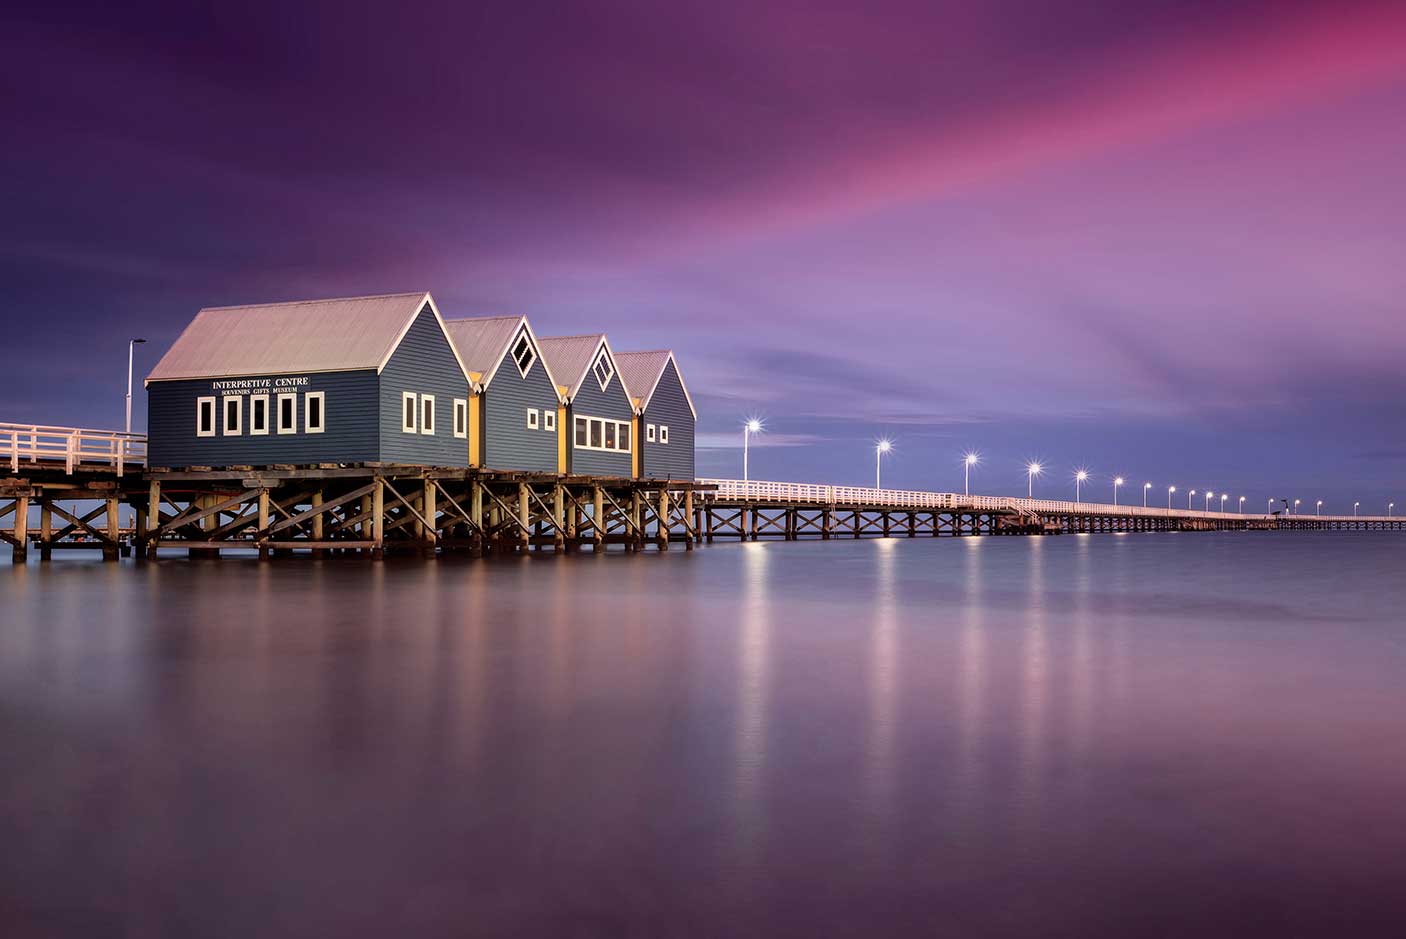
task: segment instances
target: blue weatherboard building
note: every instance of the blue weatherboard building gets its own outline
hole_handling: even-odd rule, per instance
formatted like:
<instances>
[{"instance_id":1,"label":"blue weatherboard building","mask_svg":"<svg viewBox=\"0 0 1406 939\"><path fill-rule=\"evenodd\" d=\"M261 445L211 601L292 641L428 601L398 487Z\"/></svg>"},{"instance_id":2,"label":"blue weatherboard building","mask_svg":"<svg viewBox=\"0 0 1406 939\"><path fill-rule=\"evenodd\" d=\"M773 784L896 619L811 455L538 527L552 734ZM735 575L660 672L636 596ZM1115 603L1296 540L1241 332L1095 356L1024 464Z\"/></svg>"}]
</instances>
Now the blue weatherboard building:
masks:
<instances>
[{"instance_id":1,"label":"blue weatherboard building","mask_svg":"<svg viewBox=\"0 0 1406 939\"><path fill-rule=\"evenodd\" d=\"M644 479L691 480L695 478L695 438L696 412L671 350L642 352L619 352L615 358L625 385L633 397L636 411L634 476Z\"/></svg>"},{"instance_id":2,"label":"blue weatherboard building","mask_svg":"<svg viewBox=\"0 0 1406 939\"><path fill-rule=\"evenodd\" d=\"M472 384L431 296L423 292L370 297L202 309L147 377L149 465L161 467L382 462L460 467L468 466L468 408Z\"/></svg>"},{"instance_id":3,"label":"blue weatherboard building","mask_svg":"<svg viewBox=\"0 0 1406 939\"><path fill-rule=\"evenodd\" d=\"M468 408L469 465L494 470L557 473L560 457L559 394L557 384L545 360L538 341L524 315L446 320L447 331L466 367L475 391Z\"/></svg>"},{"instance_id":4,"label":"blue weatherboard building","mask_svg":"<svg viewBox=\"0 0 1406 939\"><path fill-rule=\"evenodd\" d=\"M541 352L558 384L562 403L559 424L568 431L562 438L558 471L563 474L629 477L634 476L634 402L619 372L613 353L603 333L583 336L544 338L540 341Z\"/></svg>"}]
</instances>

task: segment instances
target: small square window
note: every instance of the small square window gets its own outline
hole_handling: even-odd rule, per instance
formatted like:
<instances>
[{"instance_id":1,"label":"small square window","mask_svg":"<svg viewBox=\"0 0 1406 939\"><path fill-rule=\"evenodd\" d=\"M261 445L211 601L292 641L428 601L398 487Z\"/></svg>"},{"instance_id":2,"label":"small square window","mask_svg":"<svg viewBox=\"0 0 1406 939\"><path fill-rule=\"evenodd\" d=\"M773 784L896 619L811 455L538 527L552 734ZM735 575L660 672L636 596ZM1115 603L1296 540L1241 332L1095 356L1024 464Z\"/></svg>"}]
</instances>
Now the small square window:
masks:
<instances>
[{"instance_id":1,"label":"small square window","mask_svg":"<svg viewBox=\"0 0 1406 939\"><path fill-rule=\"evenodd\" d=\"M223 400L223 412L224 416L222 430L224 436L236 436L242 434L242 398L238 396L225 396Z\"/></svg>"},{"instance_id":2,"label":"small square window","mask_svg":"<svg viewBox=\"0 0 1406 939\"><path fill-rule=\"evenodd\" d=\"M590 422L590 446L594 448L603 448L603 421L593 418Z\"/></svg>"},{"instance_id":3,"label":"small square window","mask_svg":"<svg viewBox=\"0 0 1406 939\"><path fill-rule=\"evenodd\" d=\"M543 429L547 431L552 432L556 430L556 415L555 411L549 410L544 410L543 415Z\"/></svg>"},{"instance_id":4,"label":"small square window","mask_svg":"<svg viewBox=\"0 0 1406 939\"><path fill-rule=\"evenodd\" d=\"M646 442L655 442L656 438L656 426L653 424L646 424Z\"/></svg>"},{"instance_id":5,"label":"small square window","mask_svg":"<svg viewBox=\"0 0 1406 939\"><path fill-rule=\"evenodd\" d=\"M464 399L453 399L453 433L456 438L467 438L467 422L468 402Z\"/></svg>"},{"instance_id":6,"label":"small square window","mask_svg":"<svg viewBox=\"0 0 1406 939\"><path fill-rule=\"evenodd\" d=\"M309 392L304 395L305 433L322 433L325 428L325 392Z\"/></svg>"},{"instance_id":7,"label":"small square window","mask_svg":"<svg viewBox=\"0 0 1406 939\"><path fill-rule=\"evenodd\" d=\"M402 432L407 433L417 433L418 429L417 413L418 409L417 396L411 392L402 392Z\"/></svg>"},{"instance_id":8,"label":"small square window","mask_svg":"<svg viewBox=\"0 0 1406 939\"><path fill-rule=\"evenodd\" d=\"M659 439L659 443L666 445L669 443L669 429L667 425L659 425L658 431Z\"/></svg>"},{"instance_id":9,"label":"small square window","mask_svg":"<svg viewBox=\"0 0 1406 939\"><path fill-rule=\"evenodd\" d=\"M617 445L617 423L613 422L606 422L604 427L605 433L605 440L604 445L606 449L616 449Z\"/></svg>"},{"instance_id":10,"label":"small square window","mask_svg":"<svg viewBox=\"0 0 1406 939\"><path fill-rule=\"evenodd\" d=\"M539 410L532 407L527 410L527 428L531 430L535 430L539 428Z\"/></svg>"},{"instance_id":11,"label":"small square window","mask_svg":"<svg viewBox=\"0 0 1406 939\"><path fill-rule=\"evenodd\" d=\"M420 396L421 405L420 412L420 433L424 435L435 435L435 396L426 394Z\"/></svg>"},{"instance_id":12,"label":"small square window","mask_svg":"<svg viewBox=\"0 0 1406 939\"><path fill-rule=\"evenodd\" d=\"M618 426L618 449L627 452L630 450L631 426L629 423L620 423Z\"/></svg>"},{"instance_id":13,"label":"small square window","mask_svg":"<svg viewBox=\"0 0 1406 939\"><path fill-rule=\"evenodd\" d=\"M197 436L202 437L214 436L216 432L215 413L216 399L212 397L202 397L197 399Z\"/></svg>"},{"instance_id":14,"label":"small square window","mask_svg":"<svg viewBox=\"0 0 1406 939\"><path fill-rule=\"evenodd\" d=\"M586 418L578 417L575 420L575 432L574 441L576 446L584 447L588 445L588 422Z\"/></svg>"},{"instance_id":15,"label":"small square window","mask_svg":"<svg viewBox=\"0 0 1406 939\"><path fill-rule=\"evenodd\" d=\"M297 429L296 415L297 411L297 395L292 393L278 394L277 401L278 412L277 419L277 430L279 434L291 434L296 433Z\"/></svg>"}]
</instances>

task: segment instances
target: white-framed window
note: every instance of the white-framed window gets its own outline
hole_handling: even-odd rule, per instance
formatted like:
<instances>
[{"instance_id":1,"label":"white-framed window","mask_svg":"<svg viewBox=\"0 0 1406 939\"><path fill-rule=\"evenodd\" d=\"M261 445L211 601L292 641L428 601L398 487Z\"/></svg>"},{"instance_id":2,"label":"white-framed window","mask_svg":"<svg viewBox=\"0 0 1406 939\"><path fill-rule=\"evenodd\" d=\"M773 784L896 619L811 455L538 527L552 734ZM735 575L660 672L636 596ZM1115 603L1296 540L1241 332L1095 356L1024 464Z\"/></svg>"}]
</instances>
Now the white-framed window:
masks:
<instances>
[{"instance_id":1,"label":"white-framed window","mask_svg":"<svg viewBox=\"0 0 1406 939\"><path fill-rule=\"evenodd\" d=\"M402 432L412 434L418 432L418 423L417 416L418 408L417 395L412 392L402 392Z\"/></svg>"},{"instance_id":2,"label":"white-framed window","mask_svg":"<svg viewBox=\"0 0 1406 939\"><path fill-rule=\"evenodd\" d=\"M242 396L225 396L222 400L222 436L236 436L242 434Z\"/></svg>"},{"instance_id":3,"label":"white-framed window","mask_svg":"<svg viewBox=\"0 0 1406 939\"><path fill-rule=\"evenodd\" d=\"M631 452L631 426L629 422L582 416L576 416L575 421L575 448L613 452Z\"/></svg>"},{"instance_id":4,"label":"white-framed window","mask_svg":"<svg viewBox=\"0 0 1406 939\"><path fill-rule=\"evenodd\" d=\"M660 444L667 445L669 442L669 427L666 425L659 425L658 432L658 439Z\"/></svg>"},{"instance_id":5,"label":"white-framed window","mask_svg":"<svg viewBox=\"0 0 1406 939\"><path fill-rule=\"evenodd\" d=\"M277 433L282 434L293 434L297 432L297 393L280 393L276 398L277 410Z\"/></svg>"},{"instance_id":6,"label":"white-framed window","mask_svg":"<svg viewBox=\"0 0 1406 939\"><path fill-rule=\"evenodd\" d=\"M553 433L556 429L556 413L552 410L548 409L543 411L543 430Z\"/></svg>"},{"instance_id":7,"label":"white-framed window","mask_svg":"<svg viewBox=\"0 0 1406 939\"><path fill-rule=\"evenodd\" d=\"M216 435L216 397L201 397L197 399L197 408L196 431L198 437L210 437Z\"/></svg>"},{"instance_id":8,"label":"white-framed window","mask_svg":"<svg viewBox=\"0 0 1406 939\"><path fill-rule=\"evenodd\" d=\"M652 443L656 441L656 426L653 424L646 424L646 441Z\"/></svg>"},{"instance_id":9,"label":"white-framed window","mask_svg":"<svg viewBox=\"0 0 1406 939\"><path fill-rule=\"evenodd\" d=\"M528 408L526 412L526 425L528 429L535 430L539 428L539 410L534 408Z\"/></svg>"},{"instance_id":10,"label":"white-framed window","mask_svg":"<svg viewBox=\"0 0 1406 939\"><path fill-rule=\"evenodd\" d=\"M468 402L464 399L453 399L453 433L456 438L467 438Z\"/></svg>"},{"instance_id":11,"label":"white-framed window","mask_svg":"<svg viewBox=\"0 0 1406 939\"><path fill-rule=\"evenodd\" d=\"M325 392L319 391L304 393L304 429L306 433L322 433L325 429Z\"/></svg>"},{"instance_id":12,"label":"white-framed window","mask_svg":"<svg viewBox=\"0 0 1406 939\"><path fill-rule=\"evenodd\" d=\"M604 348L602 348L593 368L594 373L602 390L605 389L613 375L613 365L608 354Z\"/></svg>"},{"instance_id":13,"label":"white-framed window","mask_svg":"<svg viewBox=\"0 0 1406 939\"><path fill-rule=\"evenodd\" d=\"M536 353L526 329L522 329L518 335L512 347L511 354L521 375L525 378L535 361Z\"/></svg>"},{"instance_id":14,"label":"white-framed window","mask_svg":"<svg viewBox=\"0 0 1406 939\"><path fill-rule=\"evenodd\" d=\"M265 394L250 396L249 429L250 435L267 435L269 431L270 418L269 411L269 396Z\"/></svg>"},{"instance_id":15,"label":"white-framed window","mask_svg":"<svg viewBox=\"0 0 1406 939\"><path fill-rule=\"evenodd\" d=\"M424 435L435 435L435 396L422 393L420 397L420 433Z\"/></svg>"}]
</instances>

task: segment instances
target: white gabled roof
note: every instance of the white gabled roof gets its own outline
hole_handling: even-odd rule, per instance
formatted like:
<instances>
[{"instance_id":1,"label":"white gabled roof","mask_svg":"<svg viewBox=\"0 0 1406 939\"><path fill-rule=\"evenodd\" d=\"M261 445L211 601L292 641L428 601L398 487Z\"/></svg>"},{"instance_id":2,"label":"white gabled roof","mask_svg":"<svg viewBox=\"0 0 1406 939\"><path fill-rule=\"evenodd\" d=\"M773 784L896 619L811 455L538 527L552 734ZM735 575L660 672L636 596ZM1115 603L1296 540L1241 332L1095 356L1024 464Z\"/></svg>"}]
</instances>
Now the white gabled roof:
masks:
<instances>
[{"instance_id":1,"label":"white gabled roof","mask_svg":"<svg viewBox=\"0 0 1406 939\"><path fill-rule=\"evenodd\" d=\"M620 374L620 368L604 333L578 336L542 338L538 344L551 372L566 384L559 386L564 389L564 401L573 400L598 357L599 350L603 347L611 359L616 376ZM621 376L621 383L628 398L632 398L628 383Z\"/></svg>"},{"instance_id":2,"label":"white gabled roof","mask_svg":"<svg viewBox=\"0 0 1406 939\"><path fill-rule=\"evenodd\" d=\"M484 388L492 381L503 361L507 357L516 338L522 330L526 331L553 388L557 389L557 383L541 349L541 345L525 316L517 315L445 320L446 331L470 374L470 379Z\"/></svg>"},{"instance_id":3,"label":"white gabled roof","mask_svg":"<svg viewBox=\"0 0 1406 939\"><path fill-rule=\"evenodd\" d=\"M671 349L640 352L617 352L614 357L625 385L631 395L635 397L637 410L641 413L646 409L668 364L673 360L678 378L691 412L696 420L697 412Z\"/></svg>"},{"instance_id":4,"label":"white gabled roof","mask_svg":"<svg viewBox=\"0 0 1406 939\"><path fill-rule=\"evenodd\" d=\"M368 369L382 370L425 304L429 304L442 331L445 324L429 292L201 309L147 377L145 381L235 377L245 375L308 373ZM467 380L468 374L456 349L454 353Z\"/></svg>"}]
</instances>

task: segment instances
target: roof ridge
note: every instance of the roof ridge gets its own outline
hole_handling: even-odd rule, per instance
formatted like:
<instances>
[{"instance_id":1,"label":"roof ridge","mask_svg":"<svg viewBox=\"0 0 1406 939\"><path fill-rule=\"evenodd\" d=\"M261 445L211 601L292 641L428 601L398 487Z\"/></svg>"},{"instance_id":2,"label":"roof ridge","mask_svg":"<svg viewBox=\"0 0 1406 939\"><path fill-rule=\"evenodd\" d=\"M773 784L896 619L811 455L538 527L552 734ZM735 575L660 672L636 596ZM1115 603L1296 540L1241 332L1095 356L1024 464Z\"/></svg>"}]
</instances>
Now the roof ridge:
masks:
<instances>
[{"instance_id":1,"label":"roof ridge","mask_svg":"<svg viewBox=\"0 0 1406 939\"><path fill-rule=\"evenodd\" d=\"M462 322L480 322L506 320L518 320L523 318L525 314L493 314L495 315L477 316L470 316L446 318L445 323Z\"/></svg>"},{"instance_id":2,"label":"roof ridge","mask_svg":"<svg viewBox=\"0 0 1406 939\"><path fill-rule=\"evenodd\" d=\"M645 355L668 354L672 354L672 349L653 349L651 350L636 350L618 351L616 356L623 355Z\"/></svg>"},{"instance_id":3,"label":"roof ridge","mask_svg":"<svg viewBox=\"0 0 1406 939\"><path fill-rule=\"evenodd\" d=\"M548 336L540 337L541 341L592 338L603 338L606 334L600 331L596 333L591 333L556 336Z\"/></svg>"},{"instance_id":4,"label":"roof ridge","mask_svg":"<svg viewBox=\"0 0 1406 939\"><path fill-rule=\"evenodd\" d=\"M197 312L218 311L240 309L254 309L279 306L292 306L324 303L345 302L357 300L371 300L413 296L418 297L425 296L429 291L408 292L342 297L285 301L278 301L255 304L235 304L211 307L202 307Z\"/></svg>"}]
</instances>

